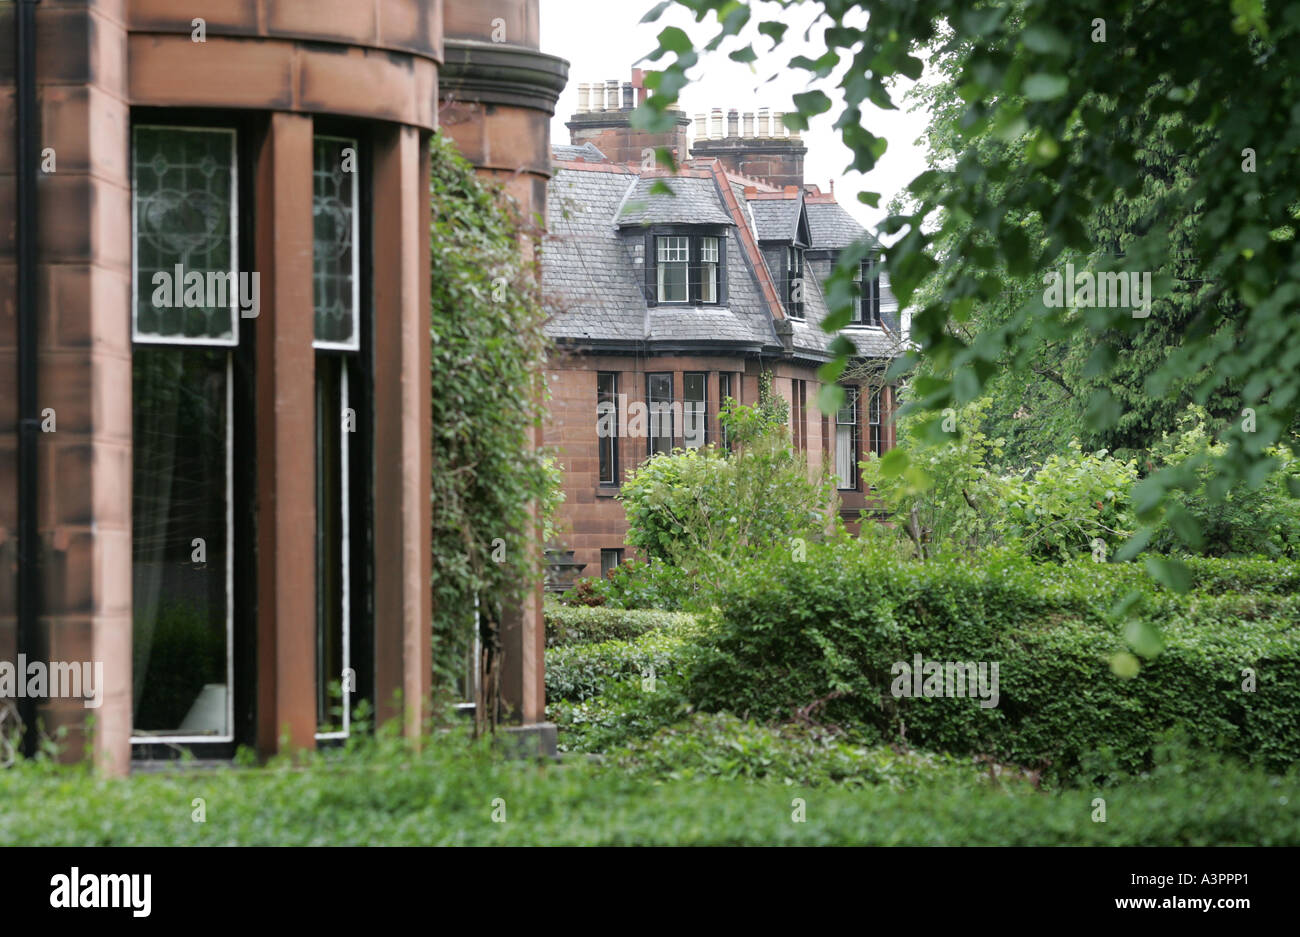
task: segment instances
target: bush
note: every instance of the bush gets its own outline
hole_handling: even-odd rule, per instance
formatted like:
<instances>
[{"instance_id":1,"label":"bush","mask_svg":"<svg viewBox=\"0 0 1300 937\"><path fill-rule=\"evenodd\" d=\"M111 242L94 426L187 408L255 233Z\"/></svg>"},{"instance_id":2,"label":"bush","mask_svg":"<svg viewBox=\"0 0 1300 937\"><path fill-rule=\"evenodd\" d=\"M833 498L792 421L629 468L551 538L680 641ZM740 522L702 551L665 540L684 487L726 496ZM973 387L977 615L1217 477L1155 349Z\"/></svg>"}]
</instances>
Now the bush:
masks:
<instances>
[{"instance_id":1,"label":"bush","mask_svg":"<svg viewBox=\"0 0 1300 937\"><path fill-rule=\"evenodd\" d=\"M549 601L545 602L546 644L548 648L568 645L594 643L613 640L631 640L655 629L685 627L693 620L693 616L655 610L637 610L591 606L565 606Z\"/></svg>"},{"instance_id":2,"label":"bush","mask_svg":"<svg viewBox=\"0 0 1300 937\"><path fill-rule=\"evenodd\" d=\"M1084 454L1076 441L1071 441L1069 453L1049 456L1037 470L1027 476L1012 476L995 483L997 488L995 529L1020 546L1031 558L1062 561L1093 553L1094 545L1101 544L1101 556L1111 556L1133 533L1137 526L1130 502L1132 488L1138 478L1137 462L1114 459L1104 450Z\"/></svg>"},{"instance_id":3,"label":"bush","mask_svg":"<svg viewBox=\"0 0 1300 937\"><path fill-rule=\"evenodd\" d=\"M566 604L604 605L611 608L630 609L653 609L677 611L703 607L710 597L707 593L696 594L689 576L680 569L666 562L645 563L634 559L619 564L603 578L582 579L562 597Z\"/></svg>"},{"instance_id":4,"label":"bush","mask_svg":"<svg viewBox=\"0 0 1300 937\"><path fill-rule=\"evenodd\" d=\"M630 616L630 627L649 627L633 640L609 640L596 643L571 643L550 648L546 654L546 685L548 700L581 700L597 695L611 683L631 676L639 680L652 674L657 681L659 674L679 673L690 650L689 640L700 632L700 627L693 616L662 613L633 612L622 614Z\"/></svg>"},{"instance_id":5,"label":"bush","mask_svg":"<svg viewBox=\"0 0 1300 937\"><path fill-rule=\"evenodd\" d=\"M964 764L950 756L898 750L878 744L870 748L838 731L791 724L768 726L742 721L731 715L697 714L687 720L659 730L653 737L634 743L609 755L615 767L629 776L672 781L708 778L767 780L810 788L835 783L848 787L886 786L900 789L938 780L948 784L969 784L981 777L968 758Z\"/></svg>"},{"instance_id":6,"label":"bush","mask_svg":"<svg viewBox=\"0 0 1300 937\"><path fill-rule=\"evenodd\" d=\"M708 593L744 555L779 544L789 547L792 538L819 540L839 530L833 509L834 491L828 473L813 481L802 454L794 451L782 427L772 425L757 410L732 403L725 409L724 422L737 427L745 442L730 453L712 446L654 456L629 475L620 492L628 520L627 544L642 549L650 559L670 564L688 574L682 580L689 594Z\"/></svg>"},{"instance_id":7,"label":"bush","mask_svg":"<svg viewBox=\"0 0 1300 937\"><path fill-rule=\"evenodd\" d=\"M663 625L635 639L559 647L546 651L547 714L560 728L560 750L579 751L601 751L647 736L663 726L679 721L690 709L684 696L685 675L709 627L690 615L662 615Z\"/></svg>"},{"instance_id":8,"label":"bush","mask_svg":"<svg viewBox=\"0 0 1300 937\"><path fill-rule=\"evenodd\" d=\"M814 546L800 563L781 550L742 570L723 595L721 621L687 678L686 698L699 708L761 719L788 718L794 710L822 701L814 710L826 722L844 721L929 750L984 753L1007 762L1045 770L1049 778L1076 778L1085 759L1102 752L1120 771L1145 768L1164 732L1178 728L1216 748L1274 767L1293 762L1300 747L1300 597L1279 592L1254 595L1197 590L1179 597L1143 579L1141 569L1103 564L1036 565L1010 553L994 553L981 565L905 563L877 549ZM970 698L894 698L892 665L920 653L926 661L998 662L1000 705L984 709ZM1125 650L1125 627L1133 622L1160 622L1165 649L1130 680L1111 671L1111 658ZM1117 600L1135 590L1139 597L1120 622L1110 615ZM1242 688L1244 668L1253 668L1259 685L1253 693ZM1294 579L1294 564L1280 568L1277 575ZM1260 568L1250 564L1242 575L1259 576ZM1193 563L1206 583L1205 566Z\"/></svg>"}]
</instances>

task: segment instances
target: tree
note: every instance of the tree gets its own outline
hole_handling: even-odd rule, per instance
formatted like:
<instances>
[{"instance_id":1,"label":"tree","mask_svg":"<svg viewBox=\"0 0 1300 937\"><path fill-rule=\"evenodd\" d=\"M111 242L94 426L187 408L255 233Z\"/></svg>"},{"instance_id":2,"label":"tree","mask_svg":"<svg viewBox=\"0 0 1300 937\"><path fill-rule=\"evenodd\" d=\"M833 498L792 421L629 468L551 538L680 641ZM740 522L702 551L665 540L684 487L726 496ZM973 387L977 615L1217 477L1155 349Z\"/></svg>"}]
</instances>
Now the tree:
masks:
<instances>
[{"instance_id":1,"label":"tree","mask_svg":"<svg viewBox=\"0 0 1300 937\"><path fill-rule=\"evenodd\" d=\"M956 67L961 136L950 166L926 169L909 184L915 207L885 220L881 236L899 236L885 258L894 293L914 310L911 335L918 348L901 359L890 377L901 376L925 360L930 371L913 379L914 409L933 412L975 400L999 373L999 363L1010 350L1024 366L1024 349L1086 333L1095 346L1097 374L1119 357L1120 337L1151 324L1124 307L1082 308L1072 315L1036 290L1024 294L998 330L968 337L952 327L1034 274L1106 249L1088 219L1109 220L1099 207L1120 204L1117 226L1137 229L1121 253L1111 253L1099 271L1143 275L1175 266L1201 280L1170 350L1143 381L1143 392L1163 399L1178 391L1204 407L1238 397L1252 413L1221 429L1222 452L1160 469L1139 483L1134 506L1143 528L1116 556L1131 559L1148 541L1170 490L1194 488L1203 465L1213 474L1211 493L1220 499L1235 485L1259 486L1278 465L1270 446L1300 447L1290 430L1300 413L1300 260L1294 227L1300 208L1300 89L1292 64L1300 58L1300 4L1245 0L1209 5L1193 0L1115 0L1100 17L1096 4L1082 0L1029 0L973 6L960 0L778 0L782 8L811 7L826 47L823 55L791 57L787 66L824 80L846 63L836 88L840 109L835 124L852 156L850 168L869 172L888 145L863 125L863 104L895 109L893 79L921 77L923 52L962 53ZM641 126L661 126L702 54L730 48L731 59L754 62L756 41L780 47L789 28L785 22L754 20L752 5L740 0L664 0L646 15L651 22L672 5L686 7L699 23L713 13L719 29L700 51L682 29L665 27L650 60L672 59L646 80L653 93L635 119ZM1166 138L1177 151L1178 183L1150 192L1141 131L1173 115ZM845 252L827 288L833 311L823 327L836 332L850 320L852 271L867 246ZM1084 414L1095 433L1122 428L1126 401L1106 387L1090 387ZM837 105L824 91L797 93L785 123L795 130ZM840 335L822 377L838 379L853 349ZM990 133L1022 158L998 158L986 148L963 145ZM1151 277L1155 295L1169 296L1174 284L1166 275ZM882 467L895 475L907 470L905 452ZM1168 564L1153 564L1172 587L1181 581ZM937 433L934 419L918 423L917 433Z\"/></svg>"}]
</instances>

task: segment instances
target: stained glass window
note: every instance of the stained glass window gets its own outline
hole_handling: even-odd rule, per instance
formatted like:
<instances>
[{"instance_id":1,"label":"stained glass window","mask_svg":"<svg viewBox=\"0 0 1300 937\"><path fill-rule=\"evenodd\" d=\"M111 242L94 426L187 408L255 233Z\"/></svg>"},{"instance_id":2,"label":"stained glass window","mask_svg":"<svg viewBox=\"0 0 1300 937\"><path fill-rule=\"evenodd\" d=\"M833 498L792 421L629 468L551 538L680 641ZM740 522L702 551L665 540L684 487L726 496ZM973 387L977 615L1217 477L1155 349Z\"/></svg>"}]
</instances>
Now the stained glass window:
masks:
<instances>
[{"instance_id":1,"label":"stained glass window","mask_svg":"<svg viewBox=\"0 0 1300 937\"><path fill-rule=\"evenodd\" d=\"M359 256L356 249L357 203L358 187L357 140L317 135L314 142L313 179L313 215L314 343L317 348L359 349Z\"/></svg>"},{"instance_id":2,"label":"stained glass window","mask_svg":"<svg viewBox=\"0 0 1300 937\"><path fill-rule=\"evenodd\" d=\"M184 344L237 345L238 311L241 305L253 310L255 280L239 276L237 257L235 131L141 125L133 131L134 305L133 333L136 341Z\"/></svg>"}]
</instances>

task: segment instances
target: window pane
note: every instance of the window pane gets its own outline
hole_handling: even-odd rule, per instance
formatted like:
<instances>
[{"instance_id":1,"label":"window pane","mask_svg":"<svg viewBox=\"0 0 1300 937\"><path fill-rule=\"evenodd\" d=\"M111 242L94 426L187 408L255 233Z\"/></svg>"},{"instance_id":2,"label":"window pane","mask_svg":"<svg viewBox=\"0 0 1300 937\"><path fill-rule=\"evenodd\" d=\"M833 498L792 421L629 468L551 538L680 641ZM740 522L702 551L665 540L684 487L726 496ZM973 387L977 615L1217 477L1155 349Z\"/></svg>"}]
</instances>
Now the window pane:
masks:
<instances>
[{"instance_id":1,"label":"window pane","mask_svg":"<svg viewBox=\"0 0 1300 937\"><path fill-rule=\"evenodd\" d=\"M317 628L316 632L317 732L334 734L347 732L355 687L350 676L345 682L344 673L350 669L350 522L349 463L346 443L348 430L355 424L346 408L350 407L346 363L342 355L316 354L316 495L317 527L316 548Z\"/></svg>"},{"instance_id":2,"label":"window pane","mask_svg":"<svg viewBox=\"0 0 1300 937\"><path fill-rule=\"evenodd\" d=\"M316 136L314 144L313 183L313 230L314 334L316 347L359 348L359 255L355 248L358 178L356 167L357 140Z\"/></svg>"},{"instance_id":3,"label":"window pane","mask_svg":"<svg viewBox=\"0 0 1300 937\"><path fill-rule=\"evenodd\" d=\"M719 299L719 261L720 239L715 237L704 237L699 240L700 301L706 303L717 303Z\"/></svg>"},{"instance_id":4,"label":"window pane","mask_svg":"<svg viewBox=\"0 0 1300 937\"><path fill-rule=\"evenodd\" d=\"M671 373L656 373L647 375L648 425L647 429L649 441L648 450L650 454L671 452L673 436L675 429L672 410L673 393Z\"/></svg>"},{"instance_id":5,"label":"window pane","mask_svg":"<svg viewBox=\"0 0 1300 937\"><path fill-rule=\"evenodd\" d=\"M598 373L597 388L598 392L597 409L597 433L599 457L599 483L604 484L617 484L617 449L619 426L619 418L617 392L617 373Z\"/></svg>"},{"instance_id":6,"label":"window pane","mask_svg":"<svg viewBox=\"0 0 1300 937\"><path fill-rule=\"evenodd\" d=\"M707 443L707 396L706 392L707 374L699 372L689 372L684 374L683 437L685 446L689 448L697 448Z\"/></svg>"},{"instance_id":7,"label":"window pane","mask_svg":"<svg viewBox=\"0 0 1300 937\"><path fill-rule=\"evenodd\" d=\"M838 485L839 489L856 489L855 479L856 475L855 427L847 424L839 424L836 428L836 474L839 480Z\"/></svg>"},{"instance_id":8,"label":"window pane","mask_svg":"<svg viewBox=\"0 0 1300 937\"><path fill-rule=\"evenodd\" d=\"M136 340L229 345L237 342L237 317L233 309L256 302L254 278L239 282L235 228L235 131L138 126L133 131L133 195L135 290L133 331Z\"/></svg>"},{"instance_id":9,"label":"window pane","mask_svg":"<svg viewBox=\"0 0 1300 937\"><path fill-rule=\"evenodd\" d=\"M845 388L845 402L844 406L840 408L837 414L837 424L855 425L857 421L856 407L857 405L857 388Z\"/></svg>"},{"instance_id":10,"label":"window pane","mask_svg":"<svg viewBox=\"0 0 1300 937\"><path fill-rule=\"evenodd\" d=\"M133 351L133 522L132 561L133 589L133 735L228 736L230 587L229 389L228 352L207 349L136 346Z\"/></svg>"}]
</instances>

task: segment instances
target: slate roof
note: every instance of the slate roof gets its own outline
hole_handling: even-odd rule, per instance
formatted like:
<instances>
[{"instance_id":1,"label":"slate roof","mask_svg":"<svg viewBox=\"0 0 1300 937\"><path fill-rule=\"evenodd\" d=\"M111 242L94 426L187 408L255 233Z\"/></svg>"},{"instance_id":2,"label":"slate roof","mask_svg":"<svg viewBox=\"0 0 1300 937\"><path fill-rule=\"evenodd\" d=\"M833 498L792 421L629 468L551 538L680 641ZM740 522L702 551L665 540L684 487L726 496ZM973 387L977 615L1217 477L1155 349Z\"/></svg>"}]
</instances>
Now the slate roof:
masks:
<instances>
[{"instance_id":1,"label":"slate roof","mask_svg":"<svg viewBox=\"0 0 1300 937\"><path fill-rule=\"evenodd\" d=\"M716 223L732 225L727 237L728 303L722 307L650 306L642 290L645 239L637 228L615 225L621 207L649 184L633 174L560 169L550 182L550 231L544 243L542 259L542 285L553 315L545 330L553 339L582 341L645 342L667 348L722 342L738 343L755 350L777 346L776 335L759 290L738 243L729 214ZM723 211L713 179L673 179L673 183L689 182L684 189L689 200L703 199L709 186L716 209L704 216L713 218Z\"/></svg>"},{"instance_id":2,"label":"slate roof","mask_svg":"<svg viewBox=\"0 0 1300 937\"><path fill-rule=\"evenodd\" d=\"M759 240L793 241L797 230L801 200L797 198L749 200L750 210L757 227L756 234Z\"/></svg>"},{"instance_id":3,"label":"slate roof","mask_svg":"<svg viewBox=\"0 0 1300 937\"><path fill-rule=\"evenodd\" d=\"M806 205L813 250L826 249L835 250L847 247L869 234L839 203L829 202L808 202Z\"/></svg>"},{"instance_id":4,"label":"slate roof","mask_svg":"<svg viewBox=\"0 0 1300 937\"><path fill-rule=\"evenodd\" d=\"M565 145L553 145L552 150L554 159L558 161L575 161L580 158L588 162L597 161L607 161L607 157L593 144L588 142L581 146Z\"/></svg>"},{"instance_id":5,"label":"slate roof","mask_svg":"<svg viewBox=\"0 0 1300 937\"><path fill-rule=\"evenodd\" d=\"M734 221L722 202L713 178L670 177L640 179L630 196L619 219L620 226L659 224L694 224L733 225ZM673 191L673 195L650 192L657 182L665 183Z\"/></svg>"},{"instance_id":6,"label":"slate roof","mask_svg":"<svg viewBox=\"0 0 1300 937\"><path fill-rule=\"evenodd\" d=\"M778 352L780 347L772 312L763 296L758 275L718 185L729 183L747 229L762 240L789 240L796 230L802 199L745 199L743 183L717 176L641 177L632 169L616 169L606 161L603 170L559 167L549 184L550 226L542 251L542 286L552 314L545 331L556 340L583 343L643 343L644 353L713 348L723 343L750 351ZM648 303L644 290L646 239L640 226L650 224L705 224L726 226L727 303L722 306L657 305ZM825 359L833 338L819 327L829 313L821 283L831 271L832 256L813 254L806 259L812 275L804 289L805 318L792 320L794 350L806 357ZM813 251L840 248L865 232L839 205L807 203ZM846 332L863 355L894 354L895 338L878 329L851 328ZM768 248L758 259L779 289L778 248ZM882 310L887 323L896 326L897 302L882 281ZM649 194L656 178L664 179L676 195ZM587 149L556 146L556 156Z\"/></svg>"}]
</instances>

